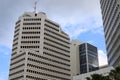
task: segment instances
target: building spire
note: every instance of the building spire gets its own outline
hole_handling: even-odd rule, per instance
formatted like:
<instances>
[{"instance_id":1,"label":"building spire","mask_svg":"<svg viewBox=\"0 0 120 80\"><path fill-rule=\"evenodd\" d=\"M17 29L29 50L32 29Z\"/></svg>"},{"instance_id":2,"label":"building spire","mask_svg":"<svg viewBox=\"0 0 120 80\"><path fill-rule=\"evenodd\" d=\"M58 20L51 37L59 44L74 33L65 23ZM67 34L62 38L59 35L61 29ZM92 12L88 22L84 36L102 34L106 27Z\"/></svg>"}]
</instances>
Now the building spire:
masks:
<instances>
[{"instance_id":1,"label":"building spire","mask_svg":"<svg viewBox=\"0 0 120 80\"><path fill-rule=\"evenodd\" d=\"M34 8L33 6L34 9L35 14L36 12L36 11L38 0L36 0L34 4Z\"/></svg>"}]
</instances>

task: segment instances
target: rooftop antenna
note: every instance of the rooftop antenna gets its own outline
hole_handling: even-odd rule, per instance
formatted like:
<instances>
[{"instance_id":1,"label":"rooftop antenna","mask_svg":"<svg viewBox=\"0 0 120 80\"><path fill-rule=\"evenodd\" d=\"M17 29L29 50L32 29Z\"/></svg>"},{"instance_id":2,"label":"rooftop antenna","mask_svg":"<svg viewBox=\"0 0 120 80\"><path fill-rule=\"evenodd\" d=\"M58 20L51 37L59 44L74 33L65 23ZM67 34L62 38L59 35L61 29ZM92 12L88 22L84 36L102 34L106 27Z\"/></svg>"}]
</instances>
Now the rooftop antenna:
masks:
<instances>
[{"instance_id":1,"label":"rooftop antenna","mask_svg":"<svg viewBox=\"0 0 120 80\"><path fill-rule=\"evenodd\" d=\"M36 10L38 1L39 0L35 1L34 5L33 9L34 7L34 11L36 14Z\"/></svg>"}]
</instances>

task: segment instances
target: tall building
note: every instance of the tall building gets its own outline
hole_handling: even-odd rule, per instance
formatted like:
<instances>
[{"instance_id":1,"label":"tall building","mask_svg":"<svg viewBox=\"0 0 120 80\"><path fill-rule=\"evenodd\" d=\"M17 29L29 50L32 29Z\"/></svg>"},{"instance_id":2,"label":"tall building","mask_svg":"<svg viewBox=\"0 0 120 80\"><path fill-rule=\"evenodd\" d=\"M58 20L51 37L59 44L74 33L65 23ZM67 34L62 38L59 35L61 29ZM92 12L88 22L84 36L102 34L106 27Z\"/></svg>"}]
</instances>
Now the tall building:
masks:
<instances>
[{"instance_id":1,"label":"tall building","mask_svg":"<svg viewBox=\"0 0 120 80\"><path fill-rule=\"evenodd\" d=\"M86 73L100 69L99 68L98 59L98 55L97 48L94 46L88 43L84 43L80 42L77 40L73 40L72 42L71 40L70 51L70 57L71 63L70 61L71 67L70 66L71 72L72 79L74 75L75 76L81 74Z\"/></svg>"},{"instance_id":2,"label":"tall building","mask_svg":"<svg viewBox=\"0 0 120 80\"><path fill-rule=\"evenodd\" d=\"M79 51L79 46L81 43L81 42L77 40L73 40L71 41L70 50L70 61L71 67L70 65L71 73L71 77L74 76L78 75L79 73L80 75L80 66L79 62L80 64Z\"/></svg>"},{"instance_id":3,"label":"tall building","mask_svg":"<svg viewBox=\"0 0 120 80\"><path fill-rule=\"evenodd\" d=\"M80 45L79 44L79 48L80 56L79 54L80 60L80 72L81 74L89 72L94 71L99 69L98 56L97 48L94 46L88 43L84 43Z\"/></svg>"},{"instance_id":4,"label":"tall building","mask_svg":"<svg viewBox=\"0 0 120 80\"><path fill-rule=\"evenodd\" d=\"M110 66L114 66L115 67L120 64L120 0L100 0L101 6L102 14L104 29L105 37L106 41L107 53L108 59L108 63Z\"/></svg>"},{"instance_id":5,"label":"tall building","mask_svg":"<svg viewBox=\"0 0 120 80\"><path fill-rule=\"evenodd\" d=\"M14 35L13 45L12 52L10 67L9 76L9 80L70 80L70 39L68 35L61 30L60 26L56 23L48 19L45 13L41 12L37 13L31 12L27 12L20 16L17 22L16 23Z\"/></svg>"}]
</instances>

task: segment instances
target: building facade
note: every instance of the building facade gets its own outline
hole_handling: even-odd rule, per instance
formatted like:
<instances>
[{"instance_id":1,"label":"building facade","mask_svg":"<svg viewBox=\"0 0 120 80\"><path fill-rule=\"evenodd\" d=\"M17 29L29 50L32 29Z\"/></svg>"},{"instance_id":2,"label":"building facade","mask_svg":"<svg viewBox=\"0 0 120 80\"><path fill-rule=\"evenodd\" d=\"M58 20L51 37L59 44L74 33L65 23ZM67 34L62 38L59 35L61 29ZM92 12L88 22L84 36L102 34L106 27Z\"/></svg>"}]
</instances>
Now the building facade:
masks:
<instances>
[{"instance_id":1,"label":"building facade","mask_svg":"<svg viewBox=\"0 0 120 80\"><path fill-rule=\"evenodd\" d=\"M102 14L104 29L105 37L106 41L107 53L108 59L108 63L110 66L114 66L115 67L120 64L120 0L100 0L101 6Z\"/></svg>"},{"instance_id":2,"label":"building facade","mask_svg":"<svg viewBox=\"0 0 120 80\"><path fill-rule=\"evenodd\" d=\"M88 43L84 43L80 45L79 46L79 50L80 64L80 74L86 73L100 69L99 68L98 55L97 48L96 47Z\"/></svg>"},{"instance_id":3,"label":"building facade","mask_svg":"<svg viewBox=\"0 0 120 80\"><path fill-rule=\"evenodd\" d=\"M9 80L70 80L70 39L68 35L61 30L60 26L56 23L48 19L45 13L41 12L37 13L31 12L27 12L20 16L17 22L16 23L14 35L13 45L12 52L10 67L9 76Z\"/></svg>"},{"instance_id":4,"label":"building facade","mask_svg":"<svg viewBox=\"0 0 120 80\"><path fill-rule=\"evenodd\" d=\"M98 55L97 48L94 46L88 43L83 43L77 40L73 40L72 42L71 40L70 51L70 57L71 63L70 61L71 67L70 66L71 72L71 76L73 80L73 76L75 76L81 74L86 73L100 69L99 68L98 59Z\"/></svg>"},{"instance_id":5,"label":"building facade","mask_svg":"<svg viewBox=\"0 0 120 80\"><path fill-rule=\"evenodd\" d=\"M78 75L73 77L73 80L86 80L87 77L91 77L92 74L101 74L105 76L109 75L110 71L114 69L113 67L104 67L106 68L102 68L98 70L91 72L90 72L83 74Z\"/></svg>"},{"instance_id":6,"label":"building facade","mask_svg":"<svg viewBox=\"0 0 120 80\"><path fill-rule=\"evenodd\" d=\"M75 76L79 74L80 74L80 66L79 62L80 64L79 52L80 54L79 49L79 45L82 43L78 40L73 40L71 41L70 50L70 61L71 67L70 65L71 72L71 76Z\"/></svg>"}]
</instances>

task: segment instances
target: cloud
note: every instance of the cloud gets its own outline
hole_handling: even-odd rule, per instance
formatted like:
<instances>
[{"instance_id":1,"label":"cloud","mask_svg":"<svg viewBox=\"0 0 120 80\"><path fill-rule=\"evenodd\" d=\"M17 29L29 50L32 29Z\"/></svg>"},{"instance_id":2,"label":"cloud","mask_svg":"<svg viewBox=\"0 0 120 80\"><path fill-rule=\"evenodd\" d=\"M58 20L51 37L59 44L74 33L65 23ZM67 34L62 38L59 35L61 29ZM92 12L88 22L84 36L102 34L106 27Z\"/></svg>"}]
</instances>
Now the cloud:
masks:
<instances>
[{"instance_id":1,"label":"cloud","mask_svg":"<svg viewBox=\"0 0 120 80\"><path fill-rule=\"evenodd\" d=\"M11 49L9 47L0 45L0 54L3 54L7 56L8 55L10 55L11 51Z\"/></svg>"},{"instance_id":2,"label":"cloud","mask_svg":"<svg viewBox=\"0 0 120 80\"><path fill-rule=\"evenodd\" d=\"M102 26L102 22L100 8L99 0L64 0L46 0L48 1L43 0L39 0L38 4L37 5L37 10L38 12L41 11L45 12L47 14L48 18L60 24L63 30L69 34L71 38L71 39L76 38L81 34L86 32L89 31L90 31L96 34L97 33L99 34L103 33ZM14 0L10 1L6 0L3 1L0 1L0 11L1 9L0 16L1 17L0 20L1 24L0 25L0 37L1 35L0 44L2 44L8 46L11 48L12 47L12 43L14 28L15 25L14 25L17 20L17 18L25 12L27 11L31 12L33 11L34 1L35 0L29 0L29 4L27 0L18 0L20 1Z\"/></svg>"},{"instance_id":3,"label":"cloud","mask_svg":"<svg viewBox=\"0 0 120 80\"><path fill-rule=\"evenodd\" d=\"M99 62L99 66L100 66L108 64L107 60L107 56L106 55L102 50L98 50Z\"/></svg>"},{"instance_id":4,"label":"cloud","mask_svg":"<svg viewBox=\"0 0 120 80\"><path fill-rule=\"evenodd\" d=\"M5 80L5 77L0 75L0 80Z\"/></svg>"},{"instance_id":5,"label":"cloud","mask_svg":"<svg viewBox=\"0 0 120 80\"><path fill-rule=\"evenodd\" d=\"M99 0L73 0L75 1L71 0L63 0L65 1L61 0L58 1L54 0L50 1L48 0L46 5L46 3L43 3L45 4L40 3L41 1L39 0L39 2L42 6L43 6L45 7L41 9L44 11L45 11L49 19L54 20L54 21L59 23L61 26L63 30L64 31L69 34L70 38L72 39L76 39L80 36L83 37L82 34L82 33L91 32L95 34L102 35L103 37L103 30L101 14Z\"/></svg>"},{"instance_id":6,"label":"cloud","mask_svg":"<svg viewBox=\"0 0 120 80\"><path fill-rule=\"evenodd\" d=\"M64 0L66 1L61 0L59 1L53 0L50 2L48 1L49 4L44 4L45 8L45 10L48 14L48 15L50 18L51 19L59 23L60 23L61 26L63 30L69 34L71 38L76 38L82 33L86 33L84 32L91 31L93 33L103 34L103 29L101 15L99 0L75 0L74 2L71 0ZM47 9L46 7L47 5ZM67 4L68 3L70 4ZM55 5L52 5L53 4Z\"/></svg>"},{"instance_id":7,"label":"cloud","mask_svg":"<svg viewBox=\"0 0 120 80\"><path fill-rule=\"evenodd\" d=\"M0 80L4 80L4 78L0 76Z\"/></svg>"},{"instance_id":8,"label":"cloud","mask_svg":"<svg viewBox=\"0 0 120 80\"><path fill-rule=\"evenodd\" d=\"M8 80L8 72L0 72L0 80Z\"/></svg>"},{"instance_id":9,"label":"cloud","mask_svg":"<svg viewBox=\"0 0 120 80\"><path fill-rule=\"evenodd\" d=\"M83 33L88 32L92 32L92 33L101 35L102 34L103 36L103 27L101 23L103 22L100 20L99 19L101 18L97 18L95 17L91 18L93 16L87 17L84 21L80 22L73 24L75 23L71 24L70 22L65 25L65 26L61 28L70 35L70 38L74 39L72 38L76 38Z\"/></svg>"}]
</instances>

